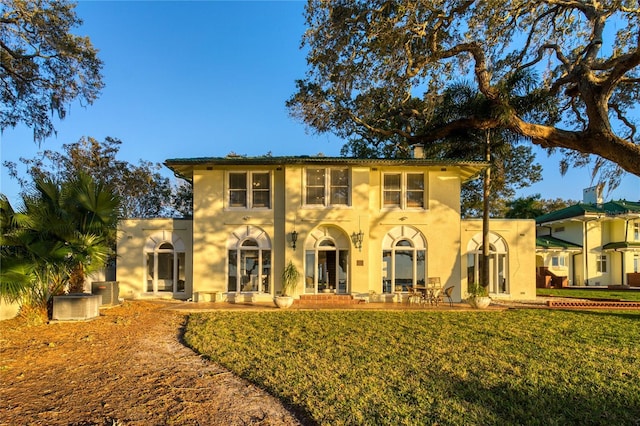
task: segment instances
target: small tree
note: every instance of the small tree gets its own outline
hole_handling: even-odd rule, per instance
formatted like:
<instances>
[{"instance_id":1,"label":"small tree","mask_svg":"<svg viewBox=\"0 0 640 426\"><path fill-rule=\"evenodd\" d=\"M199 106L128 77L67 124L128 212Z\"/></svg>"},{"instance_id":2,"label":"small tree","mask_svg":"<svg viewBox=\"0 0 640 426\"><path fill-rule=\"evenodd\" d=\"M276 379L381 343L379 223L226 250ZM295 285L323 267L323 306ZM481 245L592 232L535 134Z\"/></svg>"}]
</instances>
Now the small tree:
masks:
<instances>
[{"instance_id":1,"label":"small tree","mask_svg":"<svg viewBox=\"0 0 640 426\"><path fill-rule=\"evenodd\" d=\"M119 199L109 188L94 181L89 176L81 174L72 180L59 183L48 179L35 179L33 191L22 195L22 208L15 210L4 195L0 196L2 262L0 266L0 296L7 301L20 301L22 314L30 317L43 319L47 317L53 296L61 294L66 290L73 291L81 290L86 275L103 268L110 254L118 217Z\"/></svg>"}]
</instances>

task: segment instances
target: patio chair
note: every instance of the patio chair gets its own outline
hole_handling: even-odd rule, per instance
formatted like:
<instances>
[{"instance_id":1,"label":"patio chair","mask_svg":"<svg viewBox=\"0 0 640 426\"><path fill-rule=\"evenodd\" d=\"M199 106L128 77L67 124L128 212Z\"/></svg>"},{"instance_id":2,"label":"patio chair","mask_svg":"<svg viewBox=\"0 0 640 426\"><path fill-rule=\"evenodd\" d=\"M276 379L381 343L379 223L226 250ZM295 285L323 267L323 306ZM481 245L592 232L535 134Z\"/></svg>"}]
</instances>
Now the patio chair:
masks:
<instances>
[{"instance_id":1,"label":"patio chair","mask_svg":"<svg viewBox=\"0 0 640 426\"><path fill-rule=\"evenodd\" d=\"M428 282L427 291L425 295L425 303L429 303L433 305L437 306L442 299L442 287L440 277L429 277Z\"/></svg>"},{"instance_id":2,"label":"patio chair","mask_svg":"<svg viewBox=\"0 0 640 426\"><path fill-rule=\"evenodd\" d=\"M452 306L452 294L454 287L455 286L449 286L442 292L443 296L447 298L451 308Z\"/></svg>"},{"instance_id":3,"label":"patio chair","mask_svg":"<svg viewBox=\"0 0 640 426\"><path fill-rule=\"evenodd\" d=\"M409 286L408 291L407 302L408 304L417 303L421 301L421 297L422 297L421 293L414 288Z\"/></svg>"}]
</instances>

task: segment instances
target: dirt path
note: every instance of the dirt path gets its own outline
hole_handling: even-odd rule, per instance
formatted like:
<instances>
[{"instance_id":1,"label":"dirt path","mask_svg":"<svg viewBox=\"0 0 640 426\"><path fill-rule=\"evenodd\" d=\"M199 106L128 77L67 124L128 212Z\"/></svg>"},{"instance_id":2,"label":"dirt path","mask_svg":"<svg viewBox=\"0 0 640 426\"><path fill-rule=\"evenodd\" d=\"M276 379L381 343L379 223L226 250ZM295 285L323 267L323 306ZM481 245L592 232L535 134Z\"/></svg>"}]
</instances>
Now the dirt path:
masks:
<instances>
[{"instance_id":1,"label":"dirt path","mask_svg":"<svg viewBox=\"0 0 640 426\"><path fill-rule=\"evenodd\" d=\"M276 399L218 366L205 360L180 343L180 331L185 319L183 314L160 309L165 305L157 302L126 302L123 306L102 310L100 318L87 322L59 323L26 328L16 320L0 321L0 425L247 425L294 425L299 423Z\"/></svg>"}]
</instances>

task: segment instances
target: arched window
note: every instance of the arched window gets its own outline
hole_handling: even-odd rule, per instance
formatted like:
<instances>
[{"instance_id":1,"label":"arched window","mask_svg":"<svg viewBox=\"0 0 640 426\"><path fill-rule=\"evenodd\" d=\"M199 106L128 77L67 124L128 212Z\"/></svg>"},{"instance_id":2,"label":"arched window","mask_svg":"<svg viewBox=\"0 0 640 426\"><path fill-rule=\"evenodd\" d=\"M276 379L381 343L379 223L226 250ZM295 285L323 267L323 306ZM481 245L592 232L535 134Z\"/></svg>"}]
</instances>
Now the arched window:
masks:
<instances>
[{"instance_id":1,"label":"arched window","mask_svg":"<svg viewBox=\"0 0 640 426\"><path fill-rule=\"evenodd\" d=\"M418 285L424 286L427 268L426 257L426 242L421 232L414 228L409 226L401 226L391 230L383 239L383 251L382 255L383 267L383 273L382 292L386 293L401 292L406 291L411 287Z\"/></svg>"},{"instance_id":2,"label":"arched window","mask_svg":"<svg viewBox=\"0 0 640 426\"><path fill-rule=\"evenodd\" d=\"M489 237L489 293L494 294L508 294L509 290L508 273L507 269L508 263L508 249L505 240L498 234L490 232ZM468 284L480 283L482 276L482 253L483 249L482 242L482 233L477 233L468 244L467 249L467 270Z\"/></svg>"},{"instance_id":3,"label":"arched window","mask_svg":"<svg viewBox=\"0 0 640 426\"><path fill-rule=\"evenodd\" d=\"M271 248L270 241L265 232L259 228L251 226L238 228L232 233L228 241L228 279L227 292L258 292L271 293Z\"/></svg>"},{"instance_id":4,"label":"arched window","mask_svg":"<svg viewBox=\"0 0 640 426\"><path fill-rule=\"evenodd\" d=\"M305 285L304 292L310 294L329 292L348 293L348 265L350 241L342 230L335 227L322 226L313 230L305 241Z\"/></svg>"},{"instance_id":5,"label":"arched window","mask_svg":"<svg viewBox=\"0 0 640 426\"><path fill-rule=\"evenodd\" d=\"M149 293L167 292L176 293L185 293L185 253L184 244L180 238L167 231L161 231L149 237L145 246L145 254L146 278L145 291Z\"/></svg>"}]
</instances>

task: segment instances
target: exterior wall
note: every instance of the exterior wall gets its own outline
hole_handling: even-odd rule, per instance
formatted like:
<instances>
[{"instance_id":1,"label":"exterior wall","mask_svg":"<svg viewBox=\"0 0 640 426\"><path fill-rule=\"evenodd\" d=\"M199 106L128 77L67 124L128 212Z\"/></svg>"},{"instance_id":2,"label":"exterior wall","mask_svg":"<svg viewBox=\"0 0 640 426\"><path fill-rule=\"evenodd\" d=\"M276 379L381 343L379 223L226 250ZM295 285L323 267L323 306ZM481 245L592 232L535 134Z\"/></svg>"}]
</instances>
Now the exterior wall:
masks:
<instances>
[{"instance_id":1,"label":"exterior wall","mask_svg":"<svg viewBox=\"0 0 640 426\"><path fill-rule=\"evenodd\" d=\"M609 253L613 260L612 279L613 284L633 285L637 286L638 276L633 276L630 281L628 274L631 274L640 272L640 248L630 249L632 250L618 251L613 251ZM640 235L635 235L634 230L634 223L640 223L640 220L620 220L614 222L613 231L617 238L611 241L625 241L633 243L640 243Z\"/></svg>"},{"instance_id":2,"label":"exterior wall","mask_svg":"<svg viewBox=\"0 0 640 426\"><path fill-rule=\"evenodd\" d=\"M535 221L528 220L491 219L490 224L490 231L500 236L505 242L508 248L507 265L508 286L509 290L507 294L491 295L492 297L516 300L531 300L536 298L535 272L536 260L534 255L535 249ZM461 229L462 247L461 264L462 268L462 289L466 289L468 284L467 268L468 264L467 251L467 243L477 234L482 232L482 219L467 219L462 221Z\"/></svg>"},{"instance_id":3,"label":"exterior wall","mask_svg":"<svg viewBox=\"0 0 640 426\"><path fill-rule=\"evenodd\" d=\"M350 170L350 204L345 206L310 206L305 203L305 179L307 167L319 168L332 166L296 164L265 164L258 166L224 165L196 167L193 171L194 220L151 219L121 221L118 248L117 278L120 283L120 297L131 298L157 295L146 292L146 259L143 248L156 232L167 232L180 238L185 244L187 265L186 292L172 297L208 300L211 294L219 296L216 300L235 300L268 301L281 290L280 277L285 264L291 260L304 277L298 284L296 295L304 294L308 273L316 274L317 270L307 264L307 251L319 250L317 244L328 236L343 253L348 253L347 271L348 293L361 295L382 292L386 264L382 253L402 238L418 243L416 250L426 250L426 277L439 277L444 287L454 286L453 300L459 301L466 296L467 244L481 229L481 221L460 220L460 172L456 167L368 165L335 165ZM535 298L535 234L533 221L513 220L492 220L492 230L500 235L509 247L508 266L509 293L501 296L513 299ZM243 242L247 236L258 236L271 253L268 291L263 284L259 291L228 290L229 262L229 251ZM269 171L271 180L271 208L233 208L229 206L229 171L246 172ZM383 203L383 174L398 172L424 172L424 208L384 208ZM351 236L361 231L364 235L361 251L353 245ZM391 291L379 300L400 300ZM296 248L292 244L291 235L294 230L297 234Z\"/></svg>"},{"instance_id":4,"label":"exterior wall","mask_svg":"<svg viewBox=\"0 0 640 426\"><path fill-rule=\"evenodd\" d=\"M382 292L383 265L382 264L383 240L387 234L401 227L412 227L419 231L426 238L427 254L427 277L441 277L443 286L454 285L456 288L453 295L454 300L460 298L459 286L460 279L459 266L460 241L459 237L460 221L459 205L460 189L460 180L454 171L429 171L426 176L427 186L425 194L425 203L428 209L420 210L382 209L382 188L381 181L383 173L399 170L379 168L370 172L370 207L368 243L363 248L363 252L368 251L368 277L368 291ZM443 234L451 237L443 239Z\"/></svg>"},{"instance_id":5,"label":"exterior wall","mask_svg":"<svg viewBox=\"0 0 640 426\"><path fill-rule=\"evenodd\" d=\"M120 221L118 234L116 267L119 284L119 298L134 299L146 297L156 297L160 294L150 294L147 290L147 278L145 246L149 245L151 237L155 239L155 244L174 241L179 238L183 242L185 249L185 293L162 294L162 296L186 299L192 297L192 237L192 221L183 219L128 219Z\"/></svg>"},{"instance_id":6,"label":"exterior wall","mask_svg":"<svg viewBox=\"0 0 640 426\"><path fill-rule=\"evenodd\" d=\"M349 289L351 293L364 293L368 292L369 270L363 255L368 251L370 242L368 238L368 220L369 212L366 197L366 189L369 179L366 169L351 169L351 205L342 207L307 206L304 202L304 166L288 166L285 170L286 197L284 201L285 221L284 228L287 236L295 229L298 234L297 249L293 250L289 244L284 245L285 258L282 264L291 260L304 277L306 272L305 257L306 250L312 249L315 243L320 236L325 234L334 238L337 242L337 248L349 251L348 273ZM365 235L362 251L356 250L351 242L351 234L356 233L361 229ZM304 294L304 279L299 283L298 294ZM280 288L278 282L276 289Z\"/></svg>"},{"instance_id":7,"label":"exterior wall","mask_svg":"<svg viewBox=\"0 0 640 426\"><path fill-rule=\"evenodd\" d=\"M536 267L543 266L547 268L553 274L558 277L566 277L567 281L567 285L573 285L573 268L572 266L574 253L564 250L544 250L536 253L538 259L543 259L541 264L536 263ZM553 265L553 257L564 257L564 265Z\"/></svg>"},{"instance_id":8,"label":"exterior wall","mask_svg":"<svg viewBox=\"0 0 640 426\"><path fill-rule=\"evenodd\" d=\"M607 272L598 272L597 267L598 257L604 254L601 247L608 242L605 238L606 232L604 232L607 223L600 220L591 220L586 223L586 240L583 246L586 259L582 261L586 263L582 269L585 273L586 278L585 285L605 286L610 284L610 277L611 271L610 256L608 256Z\"/></svg>"},{"instance_id":9,"label":"exterior wall","mask_svg":"<svg viewBox=\"0 0 640 426\"><path fill-rule=\"evenodd\" d=\"M554 225L552 228L552 235L557 238L576 244L583 245L583 223L578 221L576 222L565 222L561 224ZM556 231L560 228L564 228L564 231Z\"/></svg>"},{"instance_id":10,"label":"exterior wall","mask_svg":"<svg viewBox=\"0 0 640 426\"><path fill-rule=\"evenodd\" d=\"M227 293L228 257L228 243L234 232L243 227L259 228L267 234L270 240L272 257L272 265L282 265L282 260L277 255L284 252L284 237L282 232L276 234L275 229L281 229L281 224L276 225L274 213L282 203L285 193L277 183L281 181L281 170L253 167L249 169L236 167L223 170L196 170L193 179L194 208L193 225L193 244L194 262L193 269L194 297L198 299L196 293ZM228 198L226 190L229 170L240 171L254 171L258 170L271 171L272 182L271 209L233 209L228 206ZM271 277L280 276L282 270L280 266L272 271Z\"/></svg>"},{"instance_id":11,"label":"exterior wall","mask_svg":"<svg viewBox=\"0 0 640 426\"><path fill-rule=\"evenodd\" d=\"M8 303L1 299L0 300L0 321L16 317L19 312L20 308L20 303Z\"/></svg>"},{"instance_id":12,"label":"exterior wall","mask_svg":"<svg viewBox=\"0 0 640 426\"><path fill-rule=\"evenodd\" d=\"M558 277L566 277L567 281L567 285L582 285L582 269L583 271L582 255L571 251L563 250L545 250L536 251L537 261L536 267L543 266ZM559 239L582 246L584 244L583 235L583 222L577 221L566 221L543 226L535 228L538 236L546 236L550 235ZM565 266L553 266L552 259L556 256L563 256L565 260Z\"/></svg>"},{"instance_id":13,"label":"exterior wall","mask_svg":"<svg viewBox=\"0 0 640 426\"><path fill-rule=\"evenodd\" d=\"M634 272L634 255L640 254L640 249L609 250L603 251L602 247L608 243L617 242L635 242L634 227L635 220L629 220L614 217L583 220L568 220L551 225L553 236L583 246L583 253L576 254L564 252L569 260L565 268L552 268L551 258L558 253L540 251L536 254L544 259L544 265L557 275L566 273L570 285L583 286L581 285L601 286L627 284L627 274ZM598 257L606 255L606 272L598 272ZM549 235L549 228L546 226L537 228L539 235ZM557 232L557 228L564 228L563 232Z\"/></svg>"},{"instance_id":14,"label":"exterior wall","mask_svg":"<svg viewBox=\"0 0 640 426\"><path fill-rule=\"evenodd\" d=\"M306 271L305 250L312 248L319 235L323 233L339 238L343 245L337 248L349 251L348 276L350 294L382 293L382 242L387 234L398 227L412 227L421 232L427 242L427 275L442 277L444 285L456 285L455 297L460 298L459 284L460 280L460 218L459 211L460 179L456 170L424 169L414 170L425 172L425 209L386 209L382 207L382 174L388 172L407 171L407 168L350 167L351 205L342 207L307 206L304 202L305 165L289 165L285 167L238 169L243 171L270 170L272 174L272 208L265 210L246 209L234 210L225 206L228 195L226 189L227 172L233 168L194 171L194 232L193 237L194 267L193 272L194 292L227 292L228 256L226 242L233 231L242 226L258 227L266 232L272 243L272 284L270 294L254 296L265 300L280 291L279 277L284 266L290 259L302 274ZM360 231L364 233L363 249L357 250L351 242L351 235ZM294 229L298 235L296 250L291 247L290 235ZM298 285L297 294L304 294L304 278ZM453 236L442 240L442 235Z\"/></svg>"}]
</instances>

